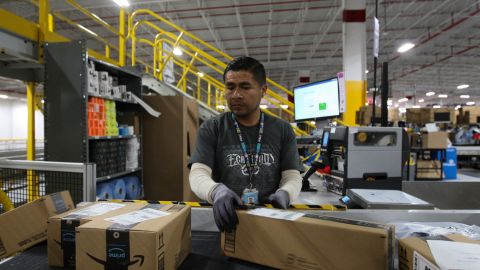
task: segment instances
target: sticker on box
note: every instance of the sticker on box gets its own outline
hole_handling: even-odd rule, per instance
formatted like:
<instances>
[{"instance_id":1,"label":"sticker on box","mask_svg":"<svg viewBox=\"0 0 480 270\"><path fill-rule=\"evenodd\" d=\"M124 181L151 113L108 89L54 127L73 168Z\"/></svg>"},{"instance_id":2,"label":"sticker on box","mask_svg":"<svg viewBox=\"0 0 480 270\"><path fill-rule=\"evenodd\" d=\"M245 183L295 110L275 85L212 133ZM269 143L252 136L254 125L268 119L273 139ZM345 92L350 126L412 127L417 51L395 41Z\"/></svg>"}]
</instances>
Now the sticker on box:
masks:
<instances>
[{"instance_id":1,"label":"sticker on box","mask_svg":"<svg viewBox=\"0 0 480 270\"><path fill-rule=\"evenodd\" d=\"M153 209L148 208L136 211L113 217L105 219L105 220L122 225L127 226L145 221L157 218L163 217L169 215L169 213Z\"/></svg>"},{"instance_id":2,"label":"sticker on box","mask_svg":"<svg viewBox=\"0 0 480 270\"><path fill-rule=\"evenodd\" d=\"M267 217L276 219L287 220L293 221L303 216L304 216L304 214L295 212L282 210L278 210L263 208L259 208L248 211L248 213L254 215Z\"/></svg>"},{"instance_id":3,"label":"sticker on box","mask_svg":"<svg viewBox=\"0 0 480 270\"><path fill-rule=\"evenodd\" d=\"M84 217L88 216L92 217L101 215L106 213L112 211L119 209L125 206L125 204L113 203L99 203L94 205L93 205L71 213L68 217L73 216L80 217L84 216Z\"/></svg>"},{"instance_id":4,"label":"sticker on box","mask_svg":"<svg viewBox=\"0 0 480 270\"><path fill-rule=\"evenodd\" d=\"M425 269L432 270L441 270L421 255L416 251L414 251L413 260L413 270L427 270Z\"/></svg>"}]
</instances>

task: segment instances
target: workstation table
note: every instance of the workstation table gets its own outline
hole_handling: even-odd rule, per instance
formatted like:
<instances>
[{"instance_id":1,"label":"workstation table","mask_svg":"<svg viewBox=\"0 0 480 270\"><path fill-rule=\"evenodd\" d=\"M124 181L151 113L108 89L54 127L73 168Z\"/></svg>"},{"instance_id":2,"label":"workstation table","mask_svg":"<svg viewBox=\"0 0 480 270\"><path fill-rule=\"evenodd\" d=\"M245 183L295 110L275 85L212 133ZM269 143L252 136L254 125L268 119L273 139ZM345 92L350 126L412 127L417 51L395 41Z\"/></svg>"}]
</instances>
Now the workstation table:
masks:
<instances>
[{"instance_id":1,"label":"workstation table","mask_svg":"<svg viewBox=\"0 0 480 270\"><path fill-rule=\"evenodd\" d=\"M369 222L385 223L406 222L455 222L480 226L480 198L477 193L480 188L480 182L461 182L457 181L425 182L404 182L404 191L432 203L440 209L432 210L381 210L349 209L345 211L303 210L293 210L340 218L361 220ZM242 270L273 269L266 267L230 258L223 255L220 244L220 235L213 219L213 213L211 208L192 208L191 218L192 226L192 251L179 269L209 269L213 270L220 269ZM0 270L13 269L24 270L46 270L60 268L50 268L47 263L47 256L46 243L41 244L21 253L5 262L0 262ZM299 204L339 204L340 195L326 191L320 178L313 176L312 182L318 190L317 192L303 192L294 203Z\"/></svg>"}]
</instances>

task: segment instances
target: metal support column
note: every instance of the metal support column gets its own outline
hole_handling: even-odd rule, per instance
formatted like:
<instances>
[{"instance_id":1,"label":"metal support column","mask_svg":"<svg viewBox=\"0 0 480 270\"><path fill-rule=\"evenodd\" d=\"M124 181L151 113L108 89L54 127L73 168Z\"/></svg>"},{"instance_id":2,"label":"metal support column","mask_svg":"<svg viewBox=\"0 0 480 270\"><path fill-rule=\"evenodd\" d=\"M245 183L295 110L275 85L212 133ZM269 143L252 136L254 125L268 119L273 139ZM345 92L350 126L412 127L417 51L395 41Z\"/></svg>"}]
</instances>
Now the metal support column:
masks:
<instances>
[{"instance_id":1,"label":"metal support column","mask_svg":"<svg viewBox=\"0 0 480 270\"><path fill-rule=\"evenodd\" d=\"M119 17L119 65L121 66L125 66L125 15L125 9L121 7ZM134 61L134 54L132 51L132 66L135 64ZM135 47L135 46L133 38L132 41L132 50L133 52Z\"/></svg>"},{"instance_id":2,"label":"metal support column","mask_svg":"<svg viewBox=\"0 0 480 270\"><path fill-rule=\"evenodd\" d=\"M39 28L38 43L38 54L39 62L43 64L44 53L43 55L44 46L44 42L45 44L47 34L49 30L49 15L50 9L49 4L49 0L39 0L38 13Z\"/></svg>"},{"instance_id":3,"label":"metal support column","mask_svg":"<svg viewBox=\"0 0 480 270\"><path fill-rule=\"evenodd\" d=\"M342 0L343 14L343 67L345 74L346 109L343 115L343 121L347 125L351 126L356 124L356 111L365 104L366 96L366 83L365 79L366 61L366 27L365 23L366 11L366 0L360 0L352 1L346 0Z\"/></svg>"},{"instance_id":4,"label":"metal support column","mask_svg":"<svg viewBox=\"0 0 480 270\"><path fill-rule=\"evenodd\" d=\"M211 104L211 84L209 81L208 86L208 91L207 96L208 94L207 100L207 104L210 108Z\"/></svg>"},{"instance_id":5,"label":"metal support column","mask_svg":"<svg viewBox=\"0 0 480 270\"><path fill-rule=\"evenodd\" d=\"M35 160L35 82L26 82L27 102L27 113L28 117L27 140L27 160ZM29 202L34 200L39 197L39 184L38 177L35 172L31 170L27 170L27 196Z\"/></svg>"}]
</instances>

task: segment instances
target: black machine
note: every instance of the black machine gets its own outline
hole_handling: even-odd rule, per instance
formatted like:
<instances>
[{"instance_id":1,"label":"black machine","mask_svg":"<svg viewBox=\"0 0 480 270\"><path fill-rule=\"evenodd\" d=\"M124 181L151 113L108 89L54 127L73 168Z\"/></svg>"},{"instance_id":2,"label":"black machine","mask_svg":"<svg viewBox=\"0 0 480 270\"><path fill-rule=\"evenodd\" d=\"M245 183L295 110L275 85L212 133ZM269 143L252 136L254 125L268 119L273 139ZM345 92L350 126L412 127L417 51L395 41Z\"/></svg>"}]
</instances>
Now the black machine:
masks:
<instances>
[{"instance_id":1,"label":"black machine","mask_svg":"<svg viewBox=\"0 0 480 270\"><path fill-rule=\"evenodd\" d=\"M325 176L327 183L327 190L345 195L347 190L355 188L360 189L386 189L401 190L402 186L403 173L403 169L409 155L409 145L407 133L402 128L388 127L330 127L324 129L322 144L321 149L324 160L324 164L329 164L331 168L331 173Z\"/></svg>"}]
</instances>

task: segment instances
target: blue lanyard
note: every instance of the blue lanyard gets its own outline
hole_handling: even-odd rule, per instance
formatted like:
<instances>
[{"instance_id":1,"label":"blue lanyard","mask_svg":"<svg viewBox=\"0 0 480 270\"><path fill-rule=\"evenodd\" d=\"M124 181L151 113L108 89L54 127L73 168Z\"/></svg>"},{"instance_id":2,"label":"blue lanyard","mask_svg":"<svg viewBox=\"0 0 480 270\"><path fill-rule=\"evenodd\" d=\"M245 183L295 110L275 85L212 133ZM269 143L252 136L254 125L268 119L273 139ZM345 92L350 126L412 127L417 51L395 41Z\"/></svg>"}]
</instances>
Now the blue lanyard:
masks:
<instances>
[{"instance_id":1,"label":"blue lanyard","mask_svg":"<svg viewBox=\"0 0 480 270\"><path fill-rule=\"evenodd\" d=\"M264 130L264 114L265 113L261 112L260 119L260 123L257 141L255 151L255 157L253 162L255 163L251 163L249 158L247 146L245 142L241 133L240 127L237 121L234 113L232 113L232 117L235 127L235 129L239 139L241 148L243 153L246 165L249 173L250 185L251 186L253 185L252 180L255 170L258 166L259 155L261 150L263 132Z\"/></svg>"}]
</instances>

